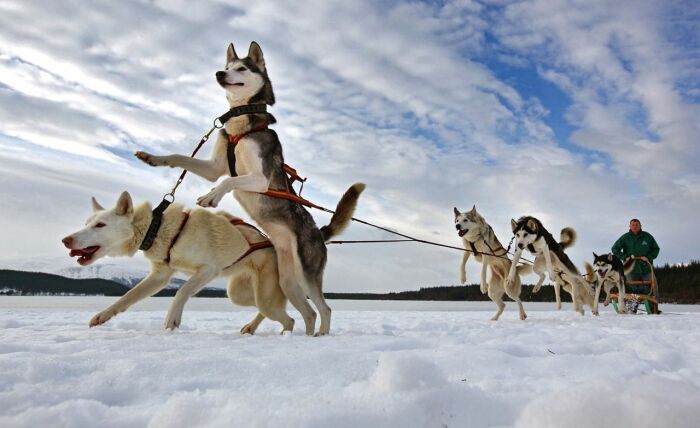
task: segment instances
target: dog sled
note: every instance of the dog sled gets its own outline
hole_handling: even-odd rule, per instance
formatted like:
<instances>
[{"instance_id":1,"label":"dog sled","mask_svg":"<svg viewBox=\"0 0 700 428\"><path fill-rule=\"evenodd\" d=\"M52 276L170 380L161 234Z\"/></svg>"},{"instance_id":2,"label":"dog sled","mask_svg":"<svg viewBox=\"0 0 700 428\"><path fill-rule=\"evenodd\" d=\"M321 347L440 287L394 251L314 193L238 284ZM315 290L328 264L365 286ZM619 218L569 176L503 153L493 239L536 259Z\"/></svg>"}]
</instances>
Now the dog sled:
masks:
<instances>
[{"instance_id":1,"label":"dog sled","mask_svg":"<svg viewBox=\"0 0 700 428\"><path fill-rule=\"evenodd\" d=\"M634 307L643 307L647 314L660 314L658 307L658 292L656 279L652 263L645 258L638 257L634 257L635 261L640 261L646 263L650 269L650 280L627 281L625 285L637 288L642 287L646 288L646 294L642 293L632 293L626 292L623 298L624 305L630 304ZM616 311L620 312L617 299L619 294L611 292L612 303Z\"/></svg>"}]
</instances>

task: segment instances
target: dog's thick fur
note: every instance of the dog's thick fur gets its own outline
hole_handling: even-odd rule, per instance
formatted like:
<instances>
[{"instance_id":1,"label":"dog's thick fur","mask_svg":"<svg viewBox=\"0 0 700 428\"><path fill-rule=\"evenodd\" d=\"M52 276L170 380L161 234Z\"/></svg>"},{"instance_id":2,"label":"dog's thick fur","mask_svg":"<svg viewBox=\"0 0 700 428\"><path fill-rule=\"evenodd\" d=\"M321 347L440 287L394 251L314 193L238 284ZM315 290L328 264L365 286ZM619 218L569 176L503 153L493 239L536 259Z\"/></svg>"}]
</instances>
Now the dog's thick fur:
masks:
<instances>
[{"instance_id":1,"label":"dog's thick fur","mask_svg":"<svg viewBox=\"0 0 700 428\"><path fill-rule=\"evenodd\" d=\"M608 306L611 299L611 290L616 287L618 290L618 311L621 313L627 313L624 301L626 281L625 275L632 271L634 266L634 261L631 257L624 265L613 253L598 255L593 252L593 266L585 261L585 267L587 274L587 279L595 288L595 298L598 302L602 288L606 293L606 297L604 301L604 306Z\"/></svg>"},{"instance_id":2,"label":"dog's thick fur","mask_svg":"<svg viewBox=\"0 0 700 428\"><path fill-rule=\"evenodd\" d=\"M477 261L481 261L482 265L481 276L481 292L488 295L498 307L497 312L491 319L497 321L505 308L503 298L504 292L518 304L520 320L527 318L520 296L521 290L521 284L520 275L525 274L531 271L531 267L526 265L517 267L515 281L506 288L505 280L511 268L511 262L507 257L506 251L497 238L492 228L474 207L468 212L460 212L455 206L454 210L457 233L462 238L465 249L460 266L460 280L463 285L466 281L466 264L473 250L472 245L480 254L475 257ZM491 272L490 283L486 281L487 271L489 267Z\"/></svg>"},{"instance_id":3,"label":"dog's thick fur","mask_svg":"<svg viewBox=\"0 0 700 428\"><path fill-rule=\"evenodd\" d=\"M282 290L304 319L307 334L314 334L316 314L305 297L310 298L320 312L321 320L318 335L328 334L330 330L331 310L325 301L322 291L323 273L327 258L325 242L344 228L351 217L364 184L358 183L350 187L341 200L329 225L319 230L312 217L302 205L287 200L263 195L268 189L281 190L287 187L287 177L283 169L282 147L276 133L271 128L245 135L235 147L235 176L224 179L207 194L199 198L197 204L206 207L215 207L225 195L233 191L235 197L247 213L269 236L276 251ZM275 100L262 51L257 43L251 42L247 57L239 58L232 43L227 49L225 69L216 73L216 79L225 91L230 107L252 104L274 104ZM181 167L212 182L229 172L227 152L228 142L227 135L242 135L262 124L273 123L274 119L269 113L244 115L232 118L224 124L225 131L219 135L211 159L203 161L180 155L156 156L143 152L135 153L138 158L153 166Z\"/></svg>"},{"instance_id":4,"label":"dog's thick fur","mask_svg":"<svg viewBox=\"0 0 700 428\"><path fill-rule=\"evenodd\" d=\"M240 332L253 334L262 320L266 317L281 323L284 331L292 331L295 322L286 312L287 300L279 285L276 256L273 248L264 248L253 252L241 260L236 262L249 248L249 244L266 240L265 236L251 226L231 224L236 217L224 212L215 213L202 209L190 210L186 224L182 205L174 203L165 210L160 228L151 248L142 253L153 264L150 274L113 304L90 319L90 327L102 324L139 301L156 293L167 286L171 277L178 271L191 275L177 292L165 321L165 328L174 329L180 326L185 303L208 283L218 276L230 277L226 293L233 303L242 306L256 306L259 312L253 320L242 328ZM63 239L64 245L71 250L71 256L80 256L78 263L87 265L104 256L132 256L137 252L152 219L152 210L149 202L133 207L130 195L124 191L113 209L105 209L93 198L93 214L87 219L85 227Z\"/></svg>"},{"instance_id":5,"label":"dog's thick fur","mask_svg":"<svg viewBox=\"0 0 700 428\"><path fill-rule=\"evenodd\" d=\"M566 248L570 247L575 243L576 237L575 229L569 228L562 228L560 242L556 242L538 219L530 216L525 216L516 221L511 219L511 224L514 235L515 250L512 266L506 282L506 286L515 279L516 272L514 267L526 248L535 256L533 270L540 278L533 291L538 291L544 280L546 271L554 284L557 309L561 309L560 287L571 294L575 311L584 314L583 303L587 304L592 310L593 314L598 315L598 306L594 298L593 288L583 278L575 266L564 252Z\"/></svg>"}]
</instances>

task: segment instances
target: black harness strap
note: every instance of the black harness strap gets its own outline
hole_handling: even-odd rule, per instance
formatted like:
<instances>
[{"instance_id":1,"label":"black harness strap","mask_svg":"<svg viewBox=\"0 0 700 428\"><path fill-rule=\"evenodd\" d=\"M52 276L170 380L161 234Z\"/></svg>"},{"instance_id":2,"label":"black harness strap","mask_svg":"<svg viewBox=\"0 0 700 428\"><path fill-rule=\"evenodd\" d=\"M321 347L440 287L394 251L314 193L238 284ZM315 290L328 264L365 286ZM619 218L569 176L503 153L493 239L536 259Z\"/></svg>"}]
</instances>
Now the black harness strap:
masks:
<instances>
[{"instance_id":1,"label":"black harness strap","mask_svg":"<svg viewBox=\"0 0 700 428\"><path fill-rule=\"evenodd\" d=\"M469 244L474 255L476 256L480 256L481 254L476 248L474 244L470 241L469 240Z\"/></svg>"},{"instance_id":2,"label":"black harness strap","mask_svg":"<svg viewBox=\"0 0 700 428\"><path fill-rule=\"evenodd\" d=\"M215 125L217 120L220 122L221 126L233 117L239 116L247 114L260 114L267 113L267 108L266 104L250 104L248 105L243 105L231 108L230 110L219 117L214 121Z\"/></svg>"},{"instance_id":3,"label":"black harness strap","mask_svg":"<svg viewBox=\"0 0 700 428\"><path fill-rule=\"evenodd\" d=\"M231 178L232 177L236 177L237 175L236 168L236 164L235 145L231 143L227 144L227 151L228 165Z\"/></svg>"},{"instance_id":4,"label":"black harness strap","mask_svg":"<svg viewBox=\"0 0 700 428\"><path fill-rule=\"evenodd\" d=\"M139 248L140 250L145 251L149 250L153 244L161 225L163 213L172 202L165 199L163 199L159 205L152 211L152 220L147 231L145 236Z\"/></svg>"}]
</instances>

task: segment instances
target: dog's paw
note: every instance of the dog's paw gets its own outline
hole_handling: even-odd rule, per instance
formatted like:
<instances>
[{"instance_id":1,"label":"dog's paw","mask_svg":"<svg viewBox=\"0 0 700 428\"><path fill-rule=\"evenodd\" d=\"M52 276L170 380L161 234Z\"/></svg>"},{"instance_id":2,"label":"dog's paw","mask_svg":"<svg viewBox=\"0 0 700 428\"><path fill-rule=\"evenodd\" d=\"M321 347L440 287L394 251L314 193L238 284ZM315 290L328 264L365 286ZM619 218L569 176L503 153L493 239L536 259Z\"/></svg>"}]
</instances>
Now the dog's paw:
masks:
<instances>
[{"instance_id":1,"label":"dog's paw","mask_svg":"<svg viewBox=\"0 0 700 428\"><path fill-rule=\"evenodd\" d=\"M116 314L112 311L105 310L105 311L99 313L92 318L89 323L89 327L92 327L106 323L109 320Z\"/></svg>"},{"instance_id":2,"label":"dog's paw","mask_svg":"<svg viewBox=\"0 0 700 428\"><path fill-rule=\"evenodd\" d=\"M246 334L253 335L255 335L254 334L256 330L256 326L252 326L251 324L247 324L241 328L240 333L244 335Z\"/></svg>"},{"instance_id":3,"label":"dog's paw","mask_svg":"<svg viewBox=\"0 0 700 428\"><path fill-rule=\"evenodd\" d=\"M134 155L143 162L155 167L158 166L163 166L167 164L159 157L152 155L146 152L141 151L137 151Z\"/></svg>"},{"instance_id":4,"label":"dog's paw","mask_svg":"<svg viewBox=\"0 0 700 428\"><path fill-rule=\"evenodd\" d=\"M557 310L561 310L562 304L561 306L561 302L557 302L556 304L556 308Z\"/></svg>"},{"instance_id":5,"label":"dog's paw","mask_svg":"<svg viewBox=\"0 0 700 428\"><path fill-rule=\"evenodd\" d=\"M481 284L480 289L480 290L482 294L486 294L488 290L488 288L487 284Z\"/></svg>"},{"instance_id":6,"label":"dog's paw","mask_svg":"<svg viewBox=\"0 0 700 428\"><path fill-rule=\"evenodd\" d=\"M204 207L213 207L213 208L217 207L224 195L223 193L217 190L217 188L213 188L210 192L202 196L197 199L197 205Z\"/></svg>"},{"instance_id":7,"label":"dog's paw","mask_svg":"<svg viewBox=\"0 0 700 428\"><path fill-rule=\"evenodd\" d=\"M465 273L461 273L460 276L460 282L461 284L465 284L467 279L467 278Z\"/></svg>"},{"instance_id":8,"label":"dog's paw","mask_svg":"<svg viewBox=\"0 0 700 428\"><path fill-rule=\"evenodd\" d=\"M519 314L520 321L521 320L526 320L527 318L527 317L526 313L523 312Z\"/></svg>"},{"instance_id":9,"label":"dog's paw","mask_svg":"<svg viewBox=\"0 0 700 428\"><path fill-rule=\"evenodd\" d=\"M540 284L536 285L533 289L533 293L537 293L540 289L542 285Z\"/></svg>"},{"instance_id":10,"label":"dog's paw","mask_svg":"<svg viewBox=\"0 0 700 428\"><path fill-rule=\"evenodd\" d=\"M593 311L592 310L592 314L596 316L599 316L599 311L597 310Z\"/></svg>"},{"instance_id":11,"label":"dog's paw","mask_svg":"<svg viewBox=\"0 0 700 428\"><path fill-rule=\"evenodd\" d=\"M174 330L180 327L181 321L181 311L174 314L170 313L169 313L164 323L164 328L167 330Z\"/></svg>"}]
</instances>

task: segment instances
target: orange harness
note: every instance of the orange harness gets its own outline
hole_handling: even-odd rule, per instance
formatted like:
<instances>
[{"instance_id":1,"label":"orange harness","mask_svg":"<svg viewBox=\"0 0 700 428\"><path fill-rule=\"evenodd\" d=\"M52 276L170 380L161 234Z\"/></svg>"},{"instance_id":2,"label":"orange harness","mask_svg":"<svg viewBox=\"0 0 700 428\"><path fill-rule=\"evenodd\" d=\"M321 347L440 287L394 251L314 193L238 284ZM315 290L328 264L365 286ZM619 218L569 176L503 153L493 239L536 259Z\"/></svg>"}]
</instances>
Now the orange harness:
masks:
<instances>
[{"instance_id":1,"label":"orange harness","mask_svg":"<svg viewBox=\"0 0 700 428\"><path fill-rule=\"evenodd\" d=\"M272 197L286 199L311 208L323 209L321 207L304 198L296 194L292 186L298 180L301 184L299 195L303 189L303 185L306 179L299 176L296 170L285 163L283 166L283 170L287 175L286 189L269 189L262 194ZM263 124L255 127L245 133L237 135L229 135L229 142L235 147L242 138L252 133L264 130L268 128L267 124Z\"/></svg>"},{"instance_id":2,"label":"orange harness","mask_svg":"<svg viewBox=\"0 0 700 428\"><path fill-rule=\"evenodd\" d=\"M273 247L272 243L269 239L265 239L267 240L254 243L248 242L249 248L248 250L229 266L227 268L234 265L252 253L256 251L261 249ZM261 235L265 236L257 227L244 221L240 219L234 219L229 222L235 226L242 225L250 227L258 231Z\"/></svg>"}]
</instances>

